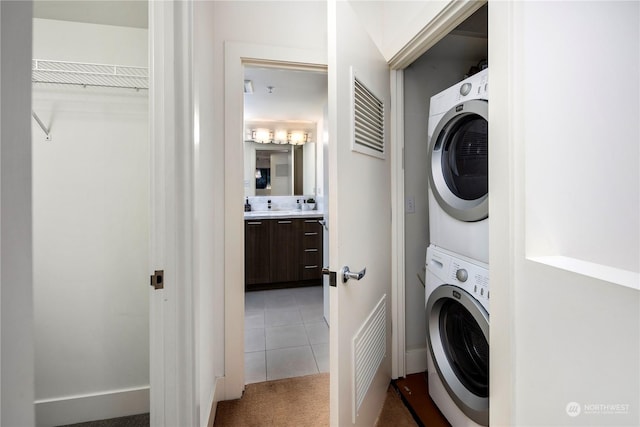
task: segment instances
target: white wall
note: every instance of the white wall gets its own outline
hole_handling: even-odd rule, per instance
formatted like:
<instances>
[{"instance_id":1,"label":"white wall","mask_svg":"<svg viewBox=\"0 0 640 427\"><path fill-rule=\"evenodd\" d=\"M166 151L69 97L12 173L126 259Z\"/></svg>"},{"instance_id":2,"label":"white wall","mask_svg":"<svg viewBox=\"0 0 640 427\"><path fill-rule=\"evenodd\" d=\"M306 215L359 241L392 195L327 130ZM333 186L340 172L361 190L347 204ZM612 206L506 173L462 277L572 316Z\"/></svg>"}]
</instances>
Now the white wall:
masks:
<instances>
[{"instance_id":1,"label":"white wall","mask_svg":"<svg viewBox=\"0 0 640 427\"><path fill-rule=\"evenodd\" d=\"M491 295L491 424L496 425L640 425L640 321L640 307L638 261L640 250L638 193L640 100L638 76L640 71L640 4L636 2L527 2L510 4L498 2L489 5L491 100L489 104L491 144L490 159ZM626 271L630 287L617 282L615 272ZM572 418L566 409L572 401L581 412ZM586 269L576 268L558 261L558 256Z\"/></svg>"},{"instance_id":2,"label":"white wall","mask_svg":"<svg viewBox=\"0 0 640 427\"><path fill-rule=\"evenodd\" d=\"M638 164L640 153L640 135L638 95L640 90L638 44L640 33L638 27L638 2L631 2L624 5L606 7L596 4L580 7L580 16L569 29L563 23L564 17L573 13L576 6L561 4L555 6L553 14L547 18L543 35L534 27L545 19L546 8L527 5L524 33L525 64L524 70L526 109L527 203L527 252L529 256L560 255L633 272L640 273L640 248L637 243L640 230L640 171ZM602 14L618 24L614 27L602 26L586 32L589 24L600 23ZM578 33L583 38L580 44L571 41ZM542 67L539 63L541 56L546 58Z\"/></svg>"},{"instance_id":3,"label":"white wall","mask_svg":"<svg viewBox=\"0 0 640 427\"><path fill-rule=\"evenodd\" d=\"M38 425L55 425L141 413L149 411L149 304L148 300L149 176L148 93L135 90L34 85L33 108L51 130L52 141L46 143L41 129L33 122L34 289L36 361L36 413ZM36 19L34 23L34 58L143 66L147 65L147 30Z\"/></svg>"},{"instance_id":4,"label":"white wall","mask_svg":"<svg viewBox=\"0 0 640 427\"><path fill-rule=\"evenodd\" d=\"M439 0L421 1L388 0L384 1L351 1L352 6L373 40L385 59L389 60L410 42L422 29L446 8L450 1Z\"/></svg>"},{"instance_id":5,"label":"white wall","mask_svg":"<svg viewBox=\"0 0 640 427\"><path fill-rule=\"evenodd\" d=\"M406 197L413 197L415 202L415 213L405 213L405 314L407 359L407 374L426 370L426 347L425 289L423 284L426 249L429 243L428 203L427 130L429 111L429 101L432 96L463 79L469 68L487 57L487 39L450 35L433 47L410 66L404 70L405 160L404 176Z\"/></svg>"},{"instance_id":6,"label":"white wall","mask_svg":"<svg viewBox=\"0 0 640 427\"><path fill-rule=\"evenodd\" d=\"M308 142L303 147L303 194L315 194L317 190L316 182L318 174L318 164L317 157L318 151L315 142ZM316 139L318 134L315 131Z\"/></svg>"},{"instance_id":7,"label":"white wall","mask_svg":"<svg viewBox=\"0 0 640 427\"><path fill-rule=\"evenodd\" d=\"M215 34L215 2L198 1L193 4L194 30L193 50L194 72L193 78L194 88L195 137L196 141L195 212L194 235L196 240L195 255L195 280L198 290L197 345L198 385L199 426L206 426L215 413L215 403L223 398L225 394L223 380L225 372L224 357L224 237L224 214L223 191L224 175L222 141L215 142L215 138L221 131L221 121L215 118L220 112L214 100L223 93L214 76L219 65L218 60L211 49ZM218 75L218 82L222 81L222 76Z\"/></svg>"},{"instance_id":8,"label":"white wall","mask_svg":"<svg viewBox=\"0 0 640 427\"><path fill-rule=\"evenodd\" d=\"M0 320L1 324L0 343L0 424L4 426L30 426L34 424L33 398L34 393L33 378L33 329L32 277L31 182L30 105L31 84L29 70L31 59L31 2L16 2L2 1L0 5L0 154L1 161L0 188Z\"/></svg>"}]
</instances>

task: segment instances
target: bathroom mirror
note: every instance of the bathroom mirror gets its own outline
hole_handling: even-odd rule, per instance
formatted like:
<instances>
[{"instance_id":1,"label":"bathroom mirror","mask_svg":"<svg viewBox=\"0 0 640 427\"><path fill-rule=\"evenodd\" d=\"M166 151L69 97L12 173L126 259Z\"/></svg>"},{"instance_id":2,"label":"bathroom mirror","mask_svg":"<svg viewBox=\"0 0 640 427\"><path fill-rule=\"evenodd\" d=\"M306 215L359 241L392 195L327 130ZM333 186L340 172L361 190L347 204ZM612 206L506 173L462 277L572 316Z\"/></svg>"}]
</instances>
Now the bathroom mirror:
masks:
<instances>
[{"instance_id":1,"label":"bathroom mirror","mask_svg":"<svg viewBox=\"0 0 640 427\"><path fill-rule=\"evenodd\" d=\"M327 102L327 72L300 69L296 67L279 68L262 64L247 64L244 68L244 191L246 197L259 196L281 196L322 195L323 179L318 179L318 170L322 176L323 155L326 141L323 136Z\"/></svg>"},{"instance_id":2,"label":"bathroom mirror","mask_svg":"<svg viewBox=\"0 0 640 427\"><path fill-rule=\"evenodd\" d=\"M260 143L245 141L245 148L244 177L245 197L252 196L286 196L314 194L316 185L316 143L308 142L303 145Z\"/></svg>"}]
</instances>

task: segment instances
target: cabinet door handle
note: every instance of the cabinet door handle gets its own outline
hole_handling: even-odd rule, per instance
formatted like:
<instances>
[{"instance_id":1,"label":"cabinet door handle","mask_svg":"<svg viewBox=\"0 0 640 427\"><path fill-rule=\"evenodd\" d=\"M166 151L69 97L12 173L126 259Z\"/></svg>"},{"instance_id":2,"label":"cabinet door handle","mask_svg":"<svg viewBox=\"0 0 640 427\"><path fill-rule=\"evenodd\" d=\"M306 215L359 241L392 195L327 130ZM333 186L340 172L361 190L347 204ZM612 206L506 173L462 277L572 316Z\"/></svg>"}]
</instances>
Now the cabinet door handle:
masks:
<instances>
[{"instance_id":1,"label":"cabinet door handle","mask_svg":"<svg viewBox=\"0 0 640 427\"><path fill-rule=\"evenodd\" d=\"M278 221L278 224L290 224L293 222L291 221Z\"/></svg>"},{"instance_id":2,"label":"cabinet door handle","mask_svg":"<svg viewBox=\"0 0 640 427\"><path fill-rule=\"evenodd\" d=\"M318 235L318 233L316 232L305 232L305 236L309 236Z\"/></svg>"},{"instance_id":3,"label":"cabinet door handle","mask_svg":"<svg viewBox=\"0 0 640 427\"><path fill-rule=\"evenodd\" d=\"M311 266L306 266L303 268L308 269L313 269L318 268L318 265L309 265Z\"/></svg>"},{"instance_id":4,"label":"cabinet door handle","mask_svg":"<svg viewBox=\"0 0 640 427\"><path fill-rule=\"evenodd\" d=\"M317 220L313 219L315 220L306 220L303 222L308 223L316 223L319 221Z\"/></svg>"},{"instance_id":5,"label":"cabinet door handle","mask_svg":"<svg viewBox=\"0 0 640 427\"><path fill-rule=\"evenodd\" d=\"M311 249L306 249L303 251L308 252L318 252L318 249L317 248L313 248Z\"/></svg>"},{"instance_id":6,"label":"cabinet door handle","mask_svg":"<svg viewBox=\"0 0 640 427\"><path fill-rule=\"evenodd\" d=\"M260 221L256 222L247 222L248 225L260 225L263 223Z\"/></svg>"}]
</instances>

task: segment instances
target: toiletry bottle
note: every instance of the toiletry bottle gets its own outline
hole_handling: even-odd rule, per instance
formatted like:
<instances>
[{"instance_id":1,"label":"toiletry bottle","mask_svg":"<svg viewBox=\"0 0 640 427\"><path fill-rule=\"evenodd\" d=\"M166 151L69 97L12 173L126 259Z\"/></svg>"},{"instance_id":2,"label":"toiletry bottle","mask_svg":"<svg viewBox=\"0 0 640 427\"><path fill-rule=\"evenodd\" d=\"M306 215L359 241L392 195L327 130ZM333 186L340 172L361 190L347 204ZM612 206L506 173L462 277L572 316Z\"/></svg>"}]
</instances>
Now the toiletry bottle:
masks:
<instances>
[{"instance_id":1,"label":"toiletry bottle","mask_svg":"<svg viewBox=\"0 0 640 427\"><path fill-rule=\"evenodd\" d=\"M244 211L246 212L250 212L251 210L251 206L249 202L248 197L246 198L246 202L244 206Z\"/></svg>"}]
</instances>

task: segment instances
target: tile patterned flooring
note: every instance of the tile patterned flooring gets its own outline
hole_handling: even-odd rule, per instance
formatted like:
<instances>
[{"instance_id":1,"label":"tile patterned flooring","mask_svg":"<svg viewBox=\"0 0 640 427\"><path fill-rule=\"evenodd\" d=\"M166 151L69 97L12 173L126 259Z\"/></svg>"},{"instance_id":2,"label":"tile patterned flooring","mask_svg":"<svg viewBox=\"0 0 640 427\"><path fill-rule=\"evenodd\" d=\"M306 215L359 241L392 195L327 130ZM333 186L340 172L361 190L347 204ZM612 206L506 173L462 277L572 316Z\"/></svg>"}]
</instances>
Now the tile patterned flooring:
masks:
<instances>
[{"instance_id":1,"label":"tile patterned flooring","mask_svg":"<svg viewBox=\"0 0 640 427\"><path fill-rule=\"evenodd\" d=\"M249 292L245 293L245 384L307 375L329 371L329 329L323 317L323 297L322 286L307 287Z\"/></svg>"}]
</instances>

